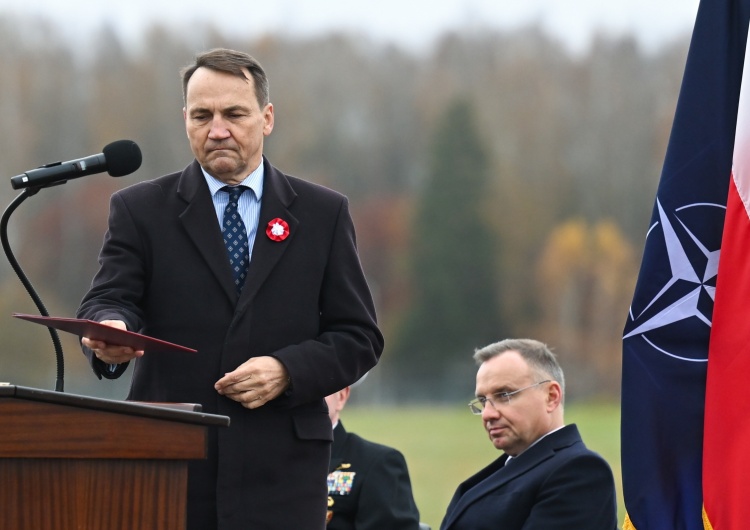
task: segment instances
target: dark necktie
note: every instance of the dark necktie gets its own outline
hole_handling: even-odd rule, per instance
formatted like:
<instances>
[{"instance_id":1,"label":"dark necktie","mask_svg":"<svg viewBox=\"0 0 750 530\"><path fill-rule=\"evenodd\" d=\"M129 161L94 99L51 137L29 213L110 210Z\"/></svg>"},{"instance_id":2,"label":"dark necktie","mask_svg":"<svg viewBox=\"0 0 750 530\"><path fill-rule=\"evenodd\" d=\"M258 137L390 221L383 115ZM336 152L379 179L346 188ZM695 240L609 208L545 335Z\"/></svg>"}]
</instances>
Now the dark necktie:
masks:
<instances>
[{"instance_id":1,"label":"dark necktie","mask_svg":"<svg viewBox=\"0 0 750 530\"><path fill-rule=\"evenodd\" d=\"M222 231L224 242L228 252L230 265L233 273L237 292L239 294L246 278L249 264L249 247L246 228L238 212L238 203L241 194L248 188L244 186L233 187L225 186L221 190L229 193L229 200L223 216L222 225Z\"/></svg>"}]
</instances>

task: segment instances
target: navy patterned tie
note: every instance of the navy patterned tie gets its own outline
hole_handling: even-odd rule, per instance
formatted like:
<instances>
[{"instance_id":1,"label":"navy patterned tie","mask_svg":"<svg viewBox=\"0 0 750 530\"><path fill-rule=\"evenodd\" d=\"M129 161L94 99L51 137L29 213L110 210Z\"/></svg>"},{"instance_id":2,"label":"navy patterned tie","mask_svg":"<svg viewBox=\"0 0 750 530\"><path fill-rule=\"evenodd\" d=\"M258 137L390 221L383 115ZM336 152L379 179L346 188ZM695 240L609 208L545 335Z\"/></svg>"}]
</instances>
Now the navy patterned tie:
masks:
<instances>
[{"instance_id":1,"label":"navy patterned tie","mask_svg":"<svg viewBox=\"0 0 750 530\"><path fill-rule=\"evenodd\" d=\"M228 252L230 265L233 273L237 291L239 295L246 278L249 264L249 247L246 228L238 212L238 204L240 196L248 188L244 186L233 187L225 186L220 189L229 194L229 200L223 216L222 225L222 231L224 242Z\"/></svg>"}]
</instances>

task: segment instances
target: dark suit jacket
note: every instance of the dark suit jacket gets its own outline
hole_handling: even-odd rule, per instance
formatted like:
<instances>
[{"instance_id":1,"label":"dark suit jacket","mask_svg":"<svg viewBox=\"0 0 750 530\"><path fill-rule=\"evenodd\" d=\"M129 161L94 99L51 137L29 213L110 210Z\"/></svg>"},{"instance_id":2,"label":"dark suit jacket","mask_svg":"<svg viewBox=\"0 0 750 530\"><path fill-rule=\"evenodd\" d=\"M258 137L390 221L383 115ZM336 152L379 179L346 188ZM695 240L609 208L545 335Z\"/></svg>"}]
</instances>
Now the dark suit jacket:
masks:
<instances>
[{"instance_id":1,"label":"dark suit jacket","mask_svg":"<svg viewBox=\"0 0 750 530\"><path fill-rule=\"evenodd\" d=\"M508 455L504 455L460 485L450 503L440 529L445 530L610 530L617 529L617 523L614 480L609 464L598 455L586 448L575 425L569 425L547 436L505 465Z\"/></svg>"},{"instance_id":2,"label":"dark suit jacket","mask_svg":"<svg viewBox=\"0 0 750 530\"><path fill-rule=\"evenodd\" d=\"M197 349L197 354L148 354L136 361L128 400L201 403L205 412L230 416L232 425L211 434L208 460L190 463L188 527L201 530L248 528L288 530L323 530L325 525L326 479L332 435L324 397L354 382L376 364L384 345L376 324L374 306L356 251L355 234L346 198L331 190L283 174L264 160L265 175L259 225L253 248L248 278L239 299L236 295L216 213L200 166L195 161L183 171L129 187L111 196L109 226L100 255L100 268L77 314L93 320L122 319L129 329ZM287 394L253 411L215 393L214 382L252 356L272 355L284 364L292 380ZM266 234L267 223L278 217L289 223L289 238L273 242ZM107 375L101 362L86 351L97 375L115 378L126 369L122 364L114 375Z\"/></svg>"},{"instance_id":3,"label":"dark suit jacket","mask_svg":"<svg viewBox=\"0 0 750 530\"><path fill-rule=\"evenodd\" d=\"M408 469L403 455L394 448L371 442L345 430L340 421L335 428L329 472L329 509L333 515L327 526L328 530L419 530L419 513L413 497Z\"/></svg>"}]
</instances>

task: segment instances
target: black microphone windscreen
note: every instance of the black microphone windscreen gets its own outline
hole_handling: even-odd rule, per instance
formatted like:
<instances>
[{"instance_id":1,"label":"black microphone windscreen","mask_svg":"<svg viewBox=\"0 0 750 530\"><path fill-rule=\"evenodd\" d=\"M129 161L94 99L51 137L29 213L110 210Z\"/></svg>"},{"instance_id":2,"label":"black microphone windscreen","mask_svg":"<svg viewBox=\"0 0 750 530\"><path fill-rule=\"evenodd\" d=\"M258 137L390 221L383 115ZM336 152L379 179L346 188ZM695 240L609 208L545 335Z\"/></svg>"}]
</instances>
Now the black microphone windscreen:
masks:
<instances>
[{"instance_id":1,"label":"black microphone windscreen","mask_svg":"<svg viewBox=\"0 0 750 530\"><path fill-rule=\"evenodd\" d=\"M114 177L127 175L135 171L140 167L142 160L142 155L140 149L136 143L130 140L119 140L109 144L103 148L103 153L106 161L108 174Z\"/></svg>"}]
</instances>

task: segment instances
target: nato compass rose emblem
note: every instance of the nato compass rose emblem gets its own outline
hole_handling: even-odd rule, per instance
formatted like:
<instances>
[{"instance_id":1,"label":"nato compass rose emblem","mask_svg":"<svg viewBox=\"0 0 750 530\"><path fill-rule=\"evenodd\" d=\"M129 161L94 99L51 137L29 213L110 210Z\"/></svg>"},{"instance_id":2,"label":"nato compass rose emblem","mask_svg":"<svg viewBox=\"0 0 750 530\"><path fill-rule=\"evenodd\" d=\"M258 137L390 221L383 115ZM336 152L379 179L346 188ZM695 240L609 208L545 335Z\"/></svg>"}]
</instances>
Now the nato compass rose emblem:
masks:
<instances>
[{"instance_id":1,"label":"nato compass rose emblem","mask_svg":"<svg viewBox=\"0 0 750 530\"><path fill-rule=\"evenodd\" d=\"M623 339L644 340L658 352L684 361L706 362L720 252L723 223L726 207L720 204L694 203L678 208L669 216L657 198L658 220L649 229L646 240L643 265L638 285L630 310Z\"/></svg>"}]
</instances>

